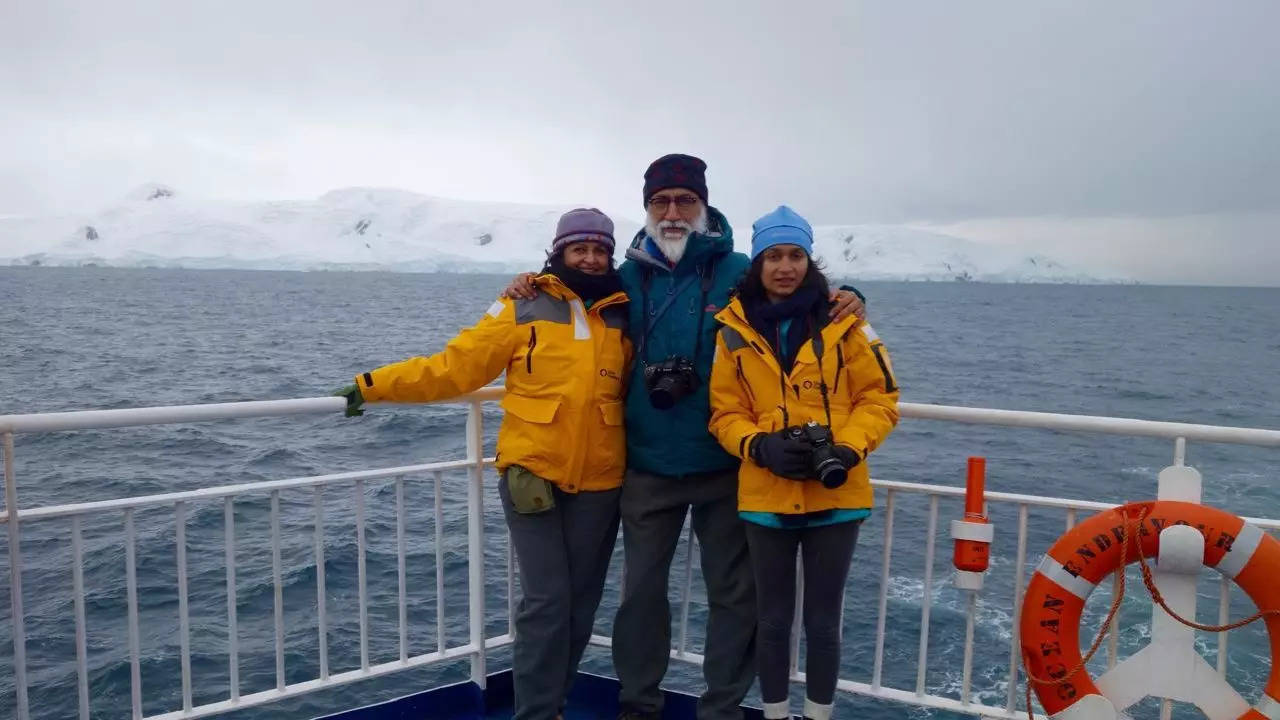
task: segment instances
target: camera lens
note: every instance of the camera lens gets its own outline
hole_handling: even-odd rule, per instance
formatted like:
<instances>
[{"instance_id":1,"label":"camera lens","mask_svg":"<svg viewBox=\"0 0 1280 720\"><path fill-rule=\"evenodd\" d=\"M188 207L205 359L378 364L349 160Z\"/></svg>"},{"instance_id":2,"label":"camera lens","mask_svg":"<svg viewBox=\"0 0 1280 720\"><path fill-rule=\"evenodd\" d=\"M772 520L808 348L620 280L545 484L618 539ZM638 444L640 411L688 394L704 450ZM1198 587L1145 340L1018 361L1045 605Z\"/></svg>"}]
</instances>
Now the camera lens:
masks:
<instances>
[{"instance_id":1,"label":"camera lens","mask_svg":"<svg viewBox=\"0 0 1280 720\"><path fill-rule=\"evenodd\" d=\"M669 375L657 380L650 391L649 398L652 406L657 409L666 410L674 406L680 395L679 388L674 387L678 384L678 379Z\"/></svg>"},{"instance_id":2,"label":"camera lens","mask_svg":"<svg viewBox=\"0 0 1280 720\"><path fill-rule=\"evenodd\" d=\"M841 461L834 457L830 457L822 461L815 463L815 469L818 480L828 489L834 489L843 485L847 479L847 469Z\"/></svg>"},{"instance_id":3,"label":"camera lens","mask_svg":"<svg viewBox=\"0 0 1280 720\"><path fill-rule=\"evenodd\" d=\"M818 473L819 479L823 486L829 489L835 489L841 487L847 481L847 471L839 461L832 461L818 469Z\"/></svg>"},{"instance_id":4,"label":"camera lens","mask_svg":"<svg viewBox=\"0 0 1280 720\"><path fill-rule=\"evenodd\" d=\"M672 357L657 365L646 368L645 375L647 385L649 389L649 399L652 406L660 410L668 410L683 398L692 393L699 383L695 368L688 360L678 357Z\"/></svg>"},{"instance_id":5,"label":"camera lens","mask_svg":"<svg viewBox=\"0 0 1280 720\"><path fill-rule=\"evenodd\" d=\"M816 478L828 489L834 489L843 485L847 479L847 467L836 455L830 446L825 445L820 447L815 447L813 453L813 467Z\"/></svg>"}]
</instances>

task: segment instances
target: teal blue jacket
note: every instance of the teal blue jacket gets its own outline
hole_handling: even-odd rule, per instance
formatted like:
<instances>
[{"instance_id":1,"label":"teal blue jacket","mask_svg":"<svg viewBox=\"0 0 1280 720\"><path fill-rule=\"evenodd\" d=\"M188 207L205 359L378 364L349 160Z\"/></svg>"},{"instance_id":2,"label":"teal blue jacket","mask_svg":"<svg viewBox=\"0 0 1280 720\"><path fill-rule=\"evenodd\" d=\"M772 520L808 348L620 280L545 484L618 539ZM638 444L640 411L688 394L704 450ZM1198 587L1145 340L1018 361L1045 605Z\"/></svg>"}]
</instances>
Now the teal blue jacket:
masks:
<instances>
[{"instance_id":1,"label":"teal blue jacket","mask_svg":"<svg viewBox=\"0 0 1280 720\"><path fill-rule=\"evenodd\" d=\"M739 460L725 452L709 431L710 409L708 387L714 353L717 324L713 316L727 305L730 294L750 265L748 256L733 251L732 228L718 209L708 207L708 233L692 233L682 259L673 269L660 257L642 229L634 239L619 270L624 291L630 299L630 331L636 354L631 373L625 412L628 467L655 474L674 476L730 470L737 467ZM658 410L650 404L644 377L645 365L658 363L674 354L693 359L699 378L697 389L668 410ZM649 324L649 335L643 338L646 325L644 314L659 310L673 290L679 293L656 321ZM709 264L711 272L704 302L702 277ZM701 341L696 343L699 316L702 320ZM692 357L697 343L697 358Z\"/></svg>"}]
</instances>

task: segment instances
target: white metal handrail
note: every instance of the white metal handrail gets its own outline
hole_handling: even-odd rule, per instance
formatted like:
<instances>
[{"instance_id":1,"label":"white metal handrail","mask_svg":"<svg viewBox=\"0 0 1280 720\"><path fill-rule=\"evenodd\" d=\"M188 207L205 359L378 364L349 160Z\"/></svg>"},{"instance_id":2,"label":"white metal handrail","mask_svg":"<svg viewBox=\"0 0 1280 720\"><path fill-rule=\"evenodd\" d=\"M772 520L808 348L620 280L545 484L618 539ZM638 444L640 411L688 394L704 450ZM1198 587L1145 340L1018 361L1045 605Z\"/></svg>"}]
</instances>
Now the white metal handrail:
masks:
<instances>
[{"instance_id":1,"label":"white metal handrail","mask_svg":"<svg viewBox=\"0 0 1280 720\"><path fill-rule=\"evenodd\" d=\"M147 507L168 505L178 502L233 497L250 493L309 487L320 487L347 482L393 478L408 475L465 468L471 465L468 460L439 462L361 471L353 471L323 475L203 488L195 490L43 507L17 511L19 519L24 521L65 517L112 510L135 509ZM7 511L0 514L0 523L8 519ZM494 459L490 458L485 461L490 465Z\"/></svg>"},{"instance_id":2,"label":"white metal handrail","mask_svg":"<svg viewBox=\"0 0 1280 720\"><path fill-rule=\"evenodd\" d=\"M225 419L241 419L341 412L345 409L346 399L335 395L309 398L254 401L100 410L0 415L0 434L9 433L21 434L168 424L202 422ZM485 387L471 393L435 404L465 404L500 400L505 388L496 385Z\"/></svg>"},{"instance_id":3,"label":"white metal handrail","mask_svg":"<svg viewBox=\"0 0 1280 720\"><path fill-rule=\"evenodd\" d=\"M473 681L484 684L486 650L512 643L512 625L504 635L485 638L483 472L494 460L482 457L483 426L480 403L500 399L503 388L490 387L447 402L468 404L466 459L234 485L103 501L20 509L13 466L14 434L339 412L346 404L340 397L0 416L0 435L4 448L5 509L0 518L7 526L18 719L28 718L20 529L22 522L63 518L70 520L77 655L76 668L80 717L88 718L91 704L87 684L81 518L108 512L123 512L126 544L131 690L133 717L142 718L134 513L141 508L172 506L176 522L182 708L153 717L202 717L424 665L470 658ZM1004 708L970 702L974 602L969 601L961 700L926 692L933 562L927 563L921 612L920 649L914 689L891 688L883 684L884 649L896 496L915 493L929 498L929 528L936 528L939 498L963 495L961 488L875 479L872 484L884 494L885 525L874 666L869 683L841 679L841 690L922 706L1004 718L1022 717L1017 707L1017 612L1026 569L1028 511L1032 506L1065 510L1067 528L1074 524L1078 511L1097 512L1114 506L1109 503L997 492L986 493L989 503L1011 505L1018 510L1018 536L1008 697ZM186 504L218 498L224 503L228 600L230 696L226 700L192 706L185 536ZM234 500L242 495L264 493L270 496L276 688L247 695L239 695L236 637ZM308 487L314 492L319 678L290 684L285 681L281 591L279 491ZM903 418L1175 439L1174 464L1181 464L1187 440L1280 447L1280 431L1099 417L902 403ZM327 487L350 484L355 491L358 576L360 669L330 674L327 654L322 491ZM369 662L366 596L363 483L383 479L395 479L399 649L397 660L376 664ZM404 518L404 477L433 476L435 497L437 647L433 652L410 656L407 647ZM470 601L467 643L448 646L445 629L441 486L443 471L468 469L468 592ZM671 657L700 665L702 656L687 649L694 535L689 531L677 645ZM1226 635L1220 635L1218 673L1227 673ZM509 613L515 577L509 550L506 571ZM1229 582L1222 581L1219 616L1226 619ZM1280 530L1280 519L1250 518L1258 527ZM933 558L937 532L929 532L925 557ZM1109 663L1115 665L1114 634L1109 649ZM592 642L607 646L610 639L596 636Z\"/></svg>"},{"instance_id":4,"label":"white metal handrail","mask_svg":"<svg viewBox=\"0 0 1280 720\"><path fill-rule=\"evenodd\" d=\"M1189 441L1280 447L1280 430L1235 427L1111 417L926 404L903 402L898 405L902 418L1142 437L1183 438ZM311 398L123 409L27 414L0 415L0 434L11 432L17 434L207 421L221 419L283 416L337 412L345 408L345 399L338 397ZM489 386L440 404L457 404L500 400L504 391L501 386Z\"/></svg>"},{"instance_id":5,"label":"white metal handrail","mask_svg":"<svg viewBox=\"0 0 1280 720\"><path fill-rule=\"evenodd\" d=\"M1143 437L1155 437L1176 440L1180 438L1190 441L1280 447L1280 431L1276 430L1157 421L1099 416L1092 416L998 409L906 403L900 403L901 417L963 423Z\"/></svg>"},{"instance_id":6,"label":"white metal handrail","mask_svg":"<svg viewBox=\"0 0 1280 720\"><path fill-rule=\"evenodd\" d=\"M319 397L302 399L255 401L120 409L10 415L0 415L0 433L42 433L62 431L210 421L224 419L243 419L257 417L280 417L294 415L336 412L344 409L347 401L340 397Z\"/></svg>"}]
</instances>

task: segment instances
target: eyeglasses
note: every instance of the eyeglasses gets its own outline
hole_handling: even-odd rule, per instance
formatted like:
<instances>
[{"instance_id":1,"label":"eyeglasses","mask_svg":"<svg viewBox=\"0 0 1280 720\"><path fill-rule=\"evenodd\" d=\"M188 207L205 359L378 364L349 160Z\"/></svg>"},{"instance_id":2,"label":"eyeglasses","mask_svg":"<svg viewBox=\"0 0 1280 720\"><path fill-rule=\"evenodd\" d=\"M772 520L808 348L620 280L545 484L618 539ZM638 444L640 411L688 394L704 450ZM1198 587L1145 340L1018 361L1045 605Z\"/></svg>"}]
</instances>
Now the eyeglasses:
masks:
<instances>
[{"instance_id":1,"label":"eyeglasses","mask_svg":"<svg viewBox=\"0 0 1280 720\"><path fill-rule=\"evenodd\" d=\"M656 195L650 198L647 203L649 210L665 212L673 201L679 210L685 210L694 206L700 199L695 195L687 194L676 196L668 196Z\"/></svg>"}]
</instances>

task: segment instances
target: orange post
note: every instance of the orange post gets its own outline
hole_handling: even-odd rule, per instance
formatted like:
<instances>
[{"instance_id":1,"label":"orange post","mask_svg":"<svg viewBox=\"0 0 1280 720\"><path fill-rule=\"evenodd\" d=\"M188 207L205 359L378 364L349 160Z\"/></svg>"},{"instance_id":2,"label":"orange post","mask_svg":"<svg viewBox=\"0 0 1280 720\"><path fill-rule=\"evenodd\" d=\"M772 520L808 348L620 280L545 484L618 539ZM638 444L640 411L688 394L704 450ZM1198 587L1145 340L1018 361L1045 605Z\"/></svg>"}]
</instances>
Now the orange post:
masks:
<instances>
[{"instance_id":1,"label":"orange post","mask_svg":"<svg viewBox=\"0 0 1280 720\"><path fill-rule=\"evenodd\" d=\"M970 457L968 461L965 502L965 519L978 518L985 520L984 509L985 477L985 458L979 457Z\"/></svg>"},{"instance_id":2,"label":"orange post","mask_svg":"<svg viewBox=\"0 0 1280 720\"><path fill-rule=\"evenodd\" d=\"M988 521L985 515L985 459L981 457L969 457L968 462L964 516L963 523L986 525ZM953 564L959 570L971 572L984 572L989 568L990 542L971 539L956 539L954 543Z\"/></svg>"}]
</instances>

